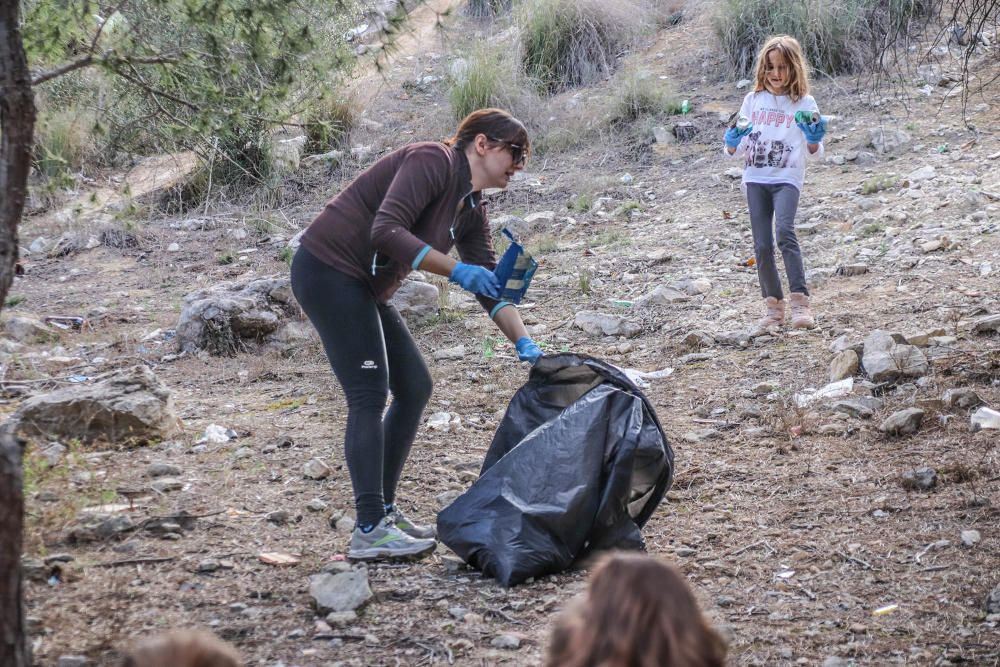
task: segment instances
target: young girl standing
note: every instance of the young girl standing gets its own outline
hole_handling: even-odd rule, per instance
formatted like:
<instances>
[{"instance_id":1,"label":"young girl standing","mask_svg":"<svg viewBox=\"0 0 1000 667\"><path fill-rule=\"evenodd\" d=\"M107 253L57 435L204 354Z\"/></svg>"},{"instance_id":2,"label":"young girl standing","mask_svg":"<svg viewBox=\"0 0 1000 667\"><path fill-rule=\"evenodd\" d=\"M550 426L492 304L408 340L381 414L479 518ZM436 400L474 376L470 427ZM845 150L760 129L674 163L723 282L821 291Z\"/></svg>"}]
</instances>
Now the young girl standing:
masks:
<instances>
[{"instance_id":1,"label":"young girl standing","mask_svg":"<svg viewBox=\"0 0 1000 667\"><path fill-rule=\"evenodd\" d=\"M805 173L806 156L822 157L824 151L822 141L827 129L824 121L800 122L796 120L796 112L808 112L818 118L818 106L809 92L807 68L800 44L793 37L783 35L770 38L757 55L754 90L745 97L739 115L750 120L750 126L738 125L727 130L724 137L726 155L745 155L745 167L742 181L749 208L758 277L765 302L765 315L759 323L762 327L781 326L785 316L785 302L774 256L774 237L781 252L789 285L792 328L812 328L815 324L809 306L809 295L800 248L794 229L794 221Z\"/></svg>"}]
</instances>

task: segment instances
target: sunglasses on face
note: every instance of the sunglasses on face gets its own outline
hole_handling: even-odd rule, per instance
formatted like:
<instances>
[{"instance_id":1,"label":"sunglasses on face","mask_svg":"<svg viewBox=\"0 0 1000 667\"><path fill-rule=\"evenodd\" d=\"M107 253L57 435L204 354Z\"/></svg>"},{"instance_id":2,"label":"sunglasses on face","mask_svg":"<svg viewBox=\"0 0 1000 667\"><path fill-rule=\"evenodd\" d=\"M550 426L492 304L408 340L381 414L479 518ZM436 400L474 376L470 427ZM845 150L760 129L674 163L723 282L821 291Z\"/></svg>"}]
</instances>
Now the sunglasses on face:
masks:
<instances>
[{"instance_id":1,"label":"sunglasses on face","mask_svg":"<svg viewBox=\"0 0 1000 667\"><path fill-rule=\"evenodd\" d=\"M490 141L504 145L510 149L514 165L523 165L526 161L526 154L524 146L516 143L487 136Z\"/></svg>"}]
</instances>

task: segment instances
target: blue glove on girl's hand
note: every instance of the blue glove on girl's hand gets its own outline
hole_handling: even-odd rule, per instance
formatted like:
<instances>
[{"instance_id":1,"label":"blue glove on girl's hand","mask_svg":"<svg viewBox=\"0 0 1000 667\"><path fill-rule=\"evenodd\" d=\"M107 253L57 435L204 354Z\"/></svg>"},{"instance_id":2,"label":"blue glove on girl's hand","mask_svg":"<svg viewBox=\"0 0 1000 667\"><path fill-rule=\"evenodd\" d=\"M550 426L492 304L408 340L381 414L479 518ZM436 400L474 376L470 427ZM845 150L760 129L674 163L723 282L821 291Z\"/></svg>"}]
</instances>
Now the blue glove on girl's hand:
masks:
<instances>
[{"instance_id":1,"label":"blue glove on girl's hand","mask_svg":"<svg viewBox=\"0 0 1000 667\"><path fill-rule=\"evenodd\" d=\"M466 264L459 261L451 272L450 281L458 284L464 289L475 294L481 294L497 300L501 294L501 287L498 279L493 272L482 266Z\"/></svg>"},{"instance_id":2,"label":"blue glove on girl's hand","mask_svg":"<svg viewBox=\"0 0 1000 667\"><path fill-rule=\"evenodd\" d=\"M743 136L747 135L752 130L752 126L741 130L735 127L732 127L727 130L724 135L724 141L726 146L734 149L738 147Z\"/></svg>"},{"instance_id":3,"label":"blue glove on girl's hand","mask_svg":"<svg viewBox=\"0 0 1000 667\"><path fill-rule=\"evenodd\" d=\"M808 144L819 144L822 140L826 133L826 123L821 119L819 122L811 124L801 123L797 123L797 125L803 133L806 139Z\"/></svg>"},{"instance_id":4,"label":"blue glove on girl's hand","mask_svg":"<svg viewBox=\"0 0 1000 667\"><path fill-rule=\"evenodd\" d=\"M544 354L540 348L530 337L524 336L517 340L516 345L519 360L523 361L527 361L533 364Z\"/></svg>"}]
</instances>

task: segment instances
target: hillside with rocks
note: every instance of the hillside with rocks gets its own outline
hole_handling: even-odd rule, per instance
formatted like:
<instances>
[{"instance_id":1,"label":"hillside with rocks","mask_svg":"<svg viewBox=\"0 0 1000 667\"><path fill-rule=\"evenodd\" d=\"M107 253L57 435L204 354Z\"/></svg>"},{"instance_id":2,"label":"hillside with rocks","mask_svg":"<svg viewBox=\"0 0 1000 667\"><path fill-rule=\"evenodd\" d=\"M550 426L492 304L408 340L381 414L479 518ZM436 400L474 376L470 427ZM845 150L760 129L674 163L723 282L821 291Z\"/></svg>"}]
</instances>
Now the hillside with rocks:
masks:
<instances>
[{"instance_id":1,"label":"hillside with rocks","mask_svg":"<svg viewBox=\"0 0 1000 667\"><path fill-rule=\"evenodd\" d=\"M739 163L721 155L723 127L747 86L725 73L711 30L711 2L688 2L679 21L661 28L628 62L670 80L692 109L646 131L632 128L533 157L507 190L486 196L493 227L515 229L540 266L521 311L532 336L548 350L587 353L627 370L651 400L676 453L674 485L644 530L648 551L678 565L729 644L732 665L1000 665L1000 212L1000 87L977 89L965 99L956 72L958 46L940 46L939 62L924 63L902 98L873 95L851 77L816 78L812 94L834 120L823 159L810 163L797 221L818 328L758 330L754 323L763 314ZM353 567L343 556L353 525L353 500L341 447L347 408L312 329L288 289L288 249L330 196L376 158L406 142L446 136L455 124L447 104L447 81L459 59L454 38L512 40L509 28L452 13L444 37L431 30L395 54L341 156L302 161L284 184L287 204L275 209L199 209L172 215L149 203L187 167L160 167L131 198L82 210L81 204L28 216L21 229L22 269L4 309L0 383L5 417L18 419L30 441L25 461L28 522L25 561L30 640L41 665L111 665L128 641L175 626L206 628L236 645L252 666L540 664L555 614L586 585L583 568L505 589L468 568L443 545L423 562ZM401 503L414 517L427 521L471 485L511 397L529 373L474 300L435 276L415 274L396 298L433 372L435 390L400 486ZM570 124L606 100L611 88L600 84L554 96L528 125ZM998 64L973 61L975 81L991 81ZM119 188L130 174L116 174L99 187Z\"/></svg>"}]
</instances>

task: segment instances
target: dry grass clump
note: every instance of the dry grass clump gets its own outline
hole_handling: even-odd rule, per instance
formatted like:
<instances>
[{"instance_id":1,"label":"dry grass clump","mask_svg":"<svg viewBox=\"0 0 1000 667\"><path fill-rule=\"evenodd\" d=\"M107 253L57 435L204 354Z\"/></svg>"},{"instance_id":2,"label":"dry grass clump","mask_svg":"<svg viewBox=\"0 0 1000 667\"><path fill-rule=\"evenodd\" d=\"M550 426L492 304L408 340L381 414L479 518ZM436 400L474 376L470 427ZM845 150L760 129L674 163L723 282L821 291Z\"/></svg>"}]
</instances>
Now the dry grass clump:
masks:
<instances>
[{"instance_id":1,"label":"dry grass clump","mask_svg":"<svg viewBox=\"0 0 1000 667\"><path fill-rule=\"evenodd\" d=\"M465 61L465 65L452 76L448 94L453 115L457 119L461 119L476 109L492 107L504 108L518 114L518 100L524 97L524 91L506 46L486 43L473 48Z\"/></svg>"},{"instance_id":2,"label":"dry grass clump","mask_svg":"<svg viewBox=\"0 0 1000 667\"><path fill-rule=\"evenodd\" d=\"M512 4L512 0L469 0L464 10L466 15L476 18L484 18L489 19L504 15L510 12Z\"/></svg>"},{"instance_id":3,"label":"dry grass clump","mask_svg":"<svg viewBox=\"0 0 1000 667\"><path fill-rule=\"evenodd\" d=\"M877 55L885 49L891 36L907 33L910 22L925 16L933 10L933 0L841 0L835 3L828 0L724 0L715 19L715 31L731 66L740 77L751 74L758 48L771 36L784 33L793 36L802 44L806 56L813 67L828 74L855 72L867 67Z\"/></svg>"},{"instance_id":4,"label":"dry grass clump","mask_svg":"<svg viewBox=\"0 0 1000 667\"><path fill-rule=\"evenodd\" d=\"M524 5L521 17L522 43L521 63L525 74L535 81L542 92L551 93L590 83L610 75L616 70L619 57L631 48L647 27L645 17L649 15L638 4L624 0L530 0Z\"/></svg>"},{"instance_id":5,"label":"dry grass clump","mask_svg":"<svg viewBox=\"0 0 1000 667\"><path fill-rule=\"evenodd\" d=\"M645 117L658 117L681 113L682 100L677 97L668 82L660 79L648 71L635 70L621 73L616 79L613 88L609 120L612 126L627 125Z\"/></svg>"}]
</instances>

